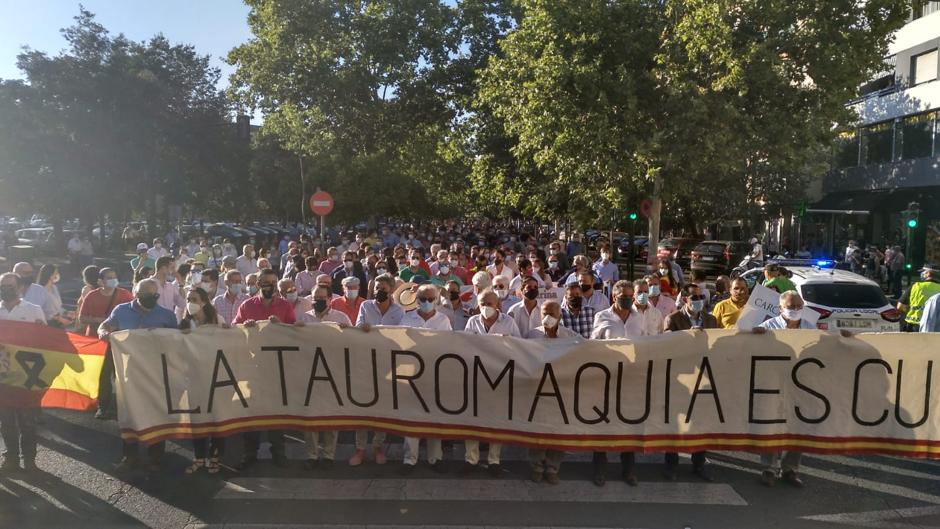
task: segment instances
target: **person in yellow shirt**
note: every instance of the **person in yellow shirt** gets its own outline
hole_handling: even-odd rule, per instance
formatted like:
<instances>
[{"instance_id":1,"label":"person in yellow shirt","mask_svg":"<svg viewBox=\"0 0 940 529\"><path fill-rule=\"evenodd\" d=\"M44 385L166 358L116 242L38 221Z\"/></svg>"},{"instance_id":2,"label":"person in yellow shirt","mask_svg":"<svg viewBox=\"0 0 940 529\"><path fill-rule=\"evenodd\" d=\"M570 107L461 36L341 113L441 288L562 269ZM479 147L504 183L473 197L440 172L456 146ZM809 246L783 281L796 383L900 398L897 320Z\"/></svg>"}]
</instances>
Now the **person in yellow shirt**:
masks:
<instances>
[{"instance_id":1,"label":"person in yellow shirt","mask_svg":"<svg viewBox=\"0 0 940 529\"><path fill-rule=\"evenodd\" d=\"M718 321L721 328L733 328L749 298L749 293L747 284L744 279L739 277L732 280L729 298L718 303L714 308L712 314Z\"/></svg>"}]
</instances>

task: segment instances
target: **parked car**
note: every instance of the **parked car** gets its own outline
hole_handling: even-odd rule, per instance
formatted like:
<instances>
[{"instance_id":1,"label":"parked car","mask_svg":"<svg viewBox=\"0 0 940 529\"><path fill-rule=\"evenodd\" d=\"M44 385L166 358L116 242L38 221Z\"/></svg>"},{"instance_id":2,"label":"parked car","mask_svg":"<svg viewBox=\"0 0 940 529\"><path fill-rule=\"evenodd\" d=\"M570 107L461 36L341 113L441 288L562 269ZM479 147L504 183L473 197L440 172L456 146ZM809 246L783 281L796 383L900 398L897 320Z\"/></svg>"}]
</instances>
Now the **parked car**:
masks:
<instances>
[{"instance_id":1,"label":"parked car","mask_svg":"<svg viewBox=\"0 0 940 529\"><path fill-rule=\"evenodd\" d=\"M689 267L691 258L691 252L696 245L700 243L703 239L695 238L691 238L671 237L660 241L657 249L659 253L668 253L675 262L685 269Z\"/></svg>"},{"instance_id":2,"label":"parked car","mask_svg":"<svg viewBox=\"0 0 940 529\"><path fill-rule=\"evenodd\" d=\"M690 255L690 266L692 270L700 270L708 274L716 275L727 274L751 251L751 245L745 241L705 241L695 246Z\"/></svg>"},{"instance_id":3,"label":"parked car","mask_svg":"<svg viewBox=\"0 0 940 529\"><path fill-rule=\"evenodd\" d=\"M793 273L790 277L804 301L805 308L819 312L818 328L824 330L848 330L852 332L900 332L901 313L889 302L879 284L865 277L848 271L832 268L835 263L829 261L823 266L792 266L785 264L786 269ZM764 279L762 267L745 272L742 276L751 289Z\"/></svg>"},{"instance_id":4,"label":"parked car","mask_svg":"<svg viewBox=\"0 0 940 529\"><path fill-rule=\"evenodd\" d=\"M626 262L631 259L635 261L646 262L648 243L648 237L642 236L634 236L633 244L633 248L630 247L630 242L629 237L620 238L617 242L616 260Z\"/></svg>"},{"instance_id":5,"label":"parked car","mask_svg":"<svg viewBox=\"0 0 940 529\"><path fill-rule=\"evenodd\" d=\"M221 243L223 239L229 239L237 247L247 243L248 239L247 233L242 232L225 224L219 223L207 226L205 233L207 238L213 243Z\"/></svg>"}]
</instances>

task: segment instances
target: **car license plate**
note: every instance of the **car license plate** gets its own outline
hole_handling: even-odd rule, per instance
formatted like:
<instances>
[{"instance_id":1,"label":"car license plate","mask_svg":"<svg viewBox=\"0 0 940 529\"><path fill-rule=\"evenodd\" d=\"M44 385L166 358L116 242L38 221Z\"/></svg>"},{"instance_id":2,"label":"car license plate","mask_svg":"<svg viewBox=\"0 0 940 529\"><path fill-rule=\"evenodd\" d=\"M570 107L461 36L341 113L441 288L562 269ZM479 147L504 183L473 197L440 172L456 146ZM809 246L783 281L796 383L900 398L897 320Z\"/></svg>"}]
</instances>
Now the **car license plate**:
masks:
<instances>
[{"instance_id":1,"label":"car license plate","mask_svg":"<svg viewBox=\"0 0 940 529\"><path fill-rule=\"evenodd\" d=\"M713 256L703 256L701 259L704 261L710 261L712 262L716 260L717 259Z\"/></svg>"},{"instance_id":2,"label":"car license plate","mask_svg":"<svg viewBox=\"0 0 940 529\"><path fill-rule=\"evenodd\" d=\"M838 326L841 328L864 328L868 329L872 327L872 323L871 320L863 319L838 319Z\"/></svg>"}]
</instances>

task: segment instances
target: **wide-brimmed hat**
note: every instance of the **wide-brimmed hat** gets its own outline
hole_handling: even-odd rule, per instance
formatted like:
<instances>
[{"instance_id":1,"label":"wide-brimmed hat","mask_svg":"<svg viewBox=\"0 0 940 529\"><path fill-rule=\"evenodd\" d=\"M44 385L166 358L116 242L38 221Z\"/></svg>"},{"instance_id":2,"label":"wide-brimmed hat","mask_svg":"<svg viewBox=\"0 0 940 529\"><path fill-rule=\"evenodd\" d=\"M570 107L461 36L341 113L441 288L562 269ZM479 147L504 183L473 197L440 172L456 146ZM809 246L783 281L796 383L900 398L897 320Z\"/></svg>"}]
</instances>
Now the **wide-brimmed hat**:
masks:
<instances>
[{"instance_id":1,"label":"wide-brimmed hat","mask_svg":"<svg viewBox=\"0 0 940 529\"><path fill-rule=\"evenodd\" d=\"M417 307L417 294L416 290L417 284L412 282L406 282L397 287L392 296L392 299L402 307L406 311L411 310Z\"/></svg>"},{"instance_id":2,"label":"wide-brimmed hat","mask_svg":"<svg viewBox=\"0 0 940 529\"><path fill-rule=\"evenodd\" d=\"M922 271L920 272L926 271L934 273L940 274L940 268L936 265L929 263L924 263L923 267L918 271Z\"/></svg>"}]
</instances>

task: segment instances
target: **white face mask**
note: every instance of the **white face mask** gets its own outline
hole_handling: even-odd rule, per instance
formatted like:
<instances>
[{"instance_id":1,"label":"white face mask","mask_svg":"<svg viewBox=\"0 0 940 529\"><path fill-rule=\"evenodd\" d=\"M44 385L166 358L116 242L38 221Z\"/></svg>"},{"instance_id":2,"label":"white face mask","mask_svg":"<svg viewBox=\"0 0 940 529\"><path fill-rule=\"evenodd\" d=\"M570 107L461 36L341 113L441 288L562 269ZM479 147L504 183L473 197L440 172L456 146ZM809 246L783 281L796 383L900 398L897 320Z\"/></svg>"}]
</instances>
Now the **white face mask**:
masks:
<instances>
[{"instance_id":1,"label":"white face mask","mask_svg":"<svg viewBox=\"0 0 940 529\"><path fill-rule=\"evenodd\" d=\"M506 289L496 289L495 291L499 298L502 299L506 298L508 296L508 292L510 292Z\"/></svg>"},{"instance_id":2,"label":"white face mask","mask_svg":"<svg viewBox=\"0 0 940 529\"><path fill-rule=\"evenodd\" d=\"M659 296L660 294L660 286L658 285L650 285L649 288L649 295L652 297Z\"/></svg>"},{"instance_id":3,"label":"white face mask","mask_svg":"<svg viewBox=\"0 0 940 529\"><path fill-rule=\"evenodd\" d=\"M358 297L359 293L359 289L351 289L347 291L346 296L350 301L355 301Z\"/></svg>"},{"instance_id":4,"label":"white face mask","mask_svg":"<svg viewBox=\"0 0 940 529\"><path fill-rule=\"evenodd\" d=\"M291 293L287 293L286 297L287 301L291 302L292 303L298 300L298 294L295 292L289 292Z\"/></svg>"},{"instance_id":5,"label":"white face mask","mask_svg":"<svg viewBox=\"0 0 940 529\"><path fill-rule=\"evenodd\" d=\"M481 315L486 319L491 319L495 317L498 313L497 309L487 306L481 307Z\"/></svg>"},{"instance_id":6,"label":"white face mask","mask_svg":"<svg viewBox=\"0 0 940 529\"><path fill-rule=\"evenodd\" d=\"M558 325L559 320L551 315L545 315L542 319L542 325L546 328L552 328Z\"/></svg>"},{"instance_id":7,"label":"white face mask","mask_svg":"<svg viewBox=\"0 0 940 529\"><path fill-rule=\"evenodd\" d=\"M420 264L420 259L416 258L412 258L410 261L411 266L414 267L418 267Z\"/></svg>"},{"instance_id":8,"label":"white face mask","mask_svg":"<svg viewBox=\"0 0 940 529\"><path fill-rule=\"evenodd\" d=\"M448 275L450 271L450 267L447 265L441 265L439 268L440 273L443 275Z\"/></svg>"},{"instance_id":9,"label":"white face mask","mask_svg":"<svg viewBox=\"0 0 940 529\"><path fill-rule=\"evenodd\" d=\"M191 315L196 315L202 310L202 306L198 303L192 302L187 302L187 312Z\"/></svg>"},{"instance_id":10,"label":"white face mask","mask_svg":"<svg viewBox=\"0 0 940 529\"><path fill-rule=\"evenodd\" d=\"M781 314L784 318L790 321L800 321L802 318L803 309L782 309Z\"/></svg>"},{"instance_id":11,"label":"white face mask","mask_svg":"<svg viewBox=\"0 0 940 529\"><path fill-rule=\"evenodd\" d=\"M354 262L352 261L346 261L344 262L346 269L352 269L354 265Z\"/></svg>"}]
</instances>

